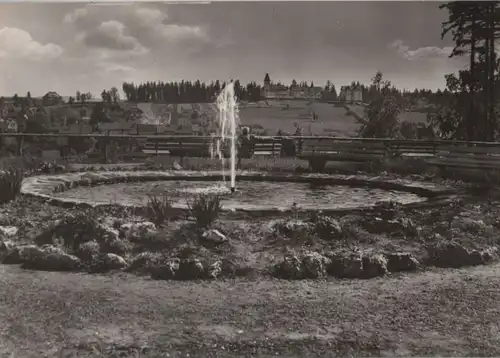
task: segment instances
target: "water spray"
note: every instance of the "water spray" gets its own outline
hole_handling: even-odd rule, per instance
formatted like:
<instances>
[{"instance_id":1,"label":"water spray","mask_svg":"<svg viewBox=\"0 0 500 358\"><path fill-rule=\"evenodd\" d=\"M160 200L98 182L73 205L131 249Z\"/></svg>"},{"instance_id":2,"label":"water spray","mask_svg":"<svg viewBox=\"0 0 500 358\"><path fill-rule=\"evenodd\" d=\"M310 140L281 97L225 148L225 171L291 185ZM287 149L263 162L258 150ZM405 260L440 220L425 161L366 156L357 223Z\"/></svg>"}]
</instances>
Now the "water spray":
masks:
<instances>
[{"instance_id":1,"label":"water spray","mask_svg":"<svg viewBox=\"0 0 500 358\"><path fill-rule=\"evenodd\" d=\"M231 193L235 193L236 175L236 154L237 150L236 145L236 129L239 118L238 113L238 103L237 105L234 89L234 83L231 82L224 87L217 99L217 106L219 110L220 136L221 137L220 141L224 142L228 137L230 140L230 187ZM217 153L222 163L222 170L223 180L225 180L224 171L224 153L222 153L221 146L217 145Z\"/></svg>"}]
</instances>

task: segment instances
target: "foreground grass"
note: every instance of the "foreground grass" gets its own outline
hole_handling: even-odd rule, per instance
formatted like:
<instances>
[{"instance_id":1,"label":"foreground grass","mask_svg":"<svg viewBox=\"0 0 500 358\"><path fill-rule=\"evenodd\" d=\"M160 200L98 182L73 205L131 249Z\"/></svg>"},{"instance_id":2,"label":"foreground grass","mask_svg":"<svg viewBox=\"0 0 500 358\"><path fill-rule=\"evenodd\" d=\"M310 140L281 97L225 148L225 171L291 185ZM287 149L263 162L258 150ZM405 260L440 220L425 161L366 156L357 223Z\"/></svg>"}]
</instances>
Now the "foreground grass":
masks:
<instances>
[{"instance_id":1,"label":"foreground grass","mask_svg":"<svg viewBox=\"0 0 500 358\"><path fill-rule=\"evenodd\" d=\"M156 282L130 276L96 276L22 271L14 267L1 266L0 295L0 354L14 353L22 357L58 356L61 347L65 347L65 357L72 352L86 357L92 345L96 346L94 356L115 356L119 351L126 356L138 356L134 351L142 350L141 357L229 357L268 356L291 357L450 355L455 356L498 356L500 352L498 329L500 314L500 265L460 270L443 270L365 281L312 281L290 282L278 280L209 282Z\"/></svg>"}]
</instances>

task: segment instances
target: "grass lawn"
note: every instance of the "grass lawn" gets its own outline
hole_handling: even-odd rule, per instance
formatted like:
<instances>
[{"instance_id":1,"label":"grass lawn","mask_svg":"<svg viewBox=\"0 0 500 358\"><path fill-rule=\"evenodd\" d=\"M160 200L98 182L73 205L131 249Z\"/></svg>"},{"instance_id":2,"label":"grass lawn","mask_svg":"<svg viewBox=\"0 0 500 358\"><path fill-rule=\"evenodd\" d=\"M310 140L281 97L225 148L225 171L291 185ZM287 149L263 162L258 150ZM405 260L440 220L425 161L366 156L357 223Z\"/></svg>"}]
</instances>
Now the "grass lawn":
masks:
<instances>
[{"instance_id":1,"label":"grass lawn","mask_svg":"<svg viewBox=\"0 0 500 358\"><path fill-rule=\"evenodd\" d=\"M417 275L403 275L365 281L302 281L288 282L279 280L199 282L157 282L131 276L100 276L22 271L17 268L2 266L0 285L0 353L16 352L15 357L56 357L63 346L67 353L59 356L87 356L92 346L101 345L93 356L165 357L272 357L421 356L431 355L464 356L500 356L498 325L500 318L500 265L464 270L436 270ZM140 347L144 347L142 355L134 354ZM112 351L124 353L112 355Z\"/></svg>"}]
</instances>

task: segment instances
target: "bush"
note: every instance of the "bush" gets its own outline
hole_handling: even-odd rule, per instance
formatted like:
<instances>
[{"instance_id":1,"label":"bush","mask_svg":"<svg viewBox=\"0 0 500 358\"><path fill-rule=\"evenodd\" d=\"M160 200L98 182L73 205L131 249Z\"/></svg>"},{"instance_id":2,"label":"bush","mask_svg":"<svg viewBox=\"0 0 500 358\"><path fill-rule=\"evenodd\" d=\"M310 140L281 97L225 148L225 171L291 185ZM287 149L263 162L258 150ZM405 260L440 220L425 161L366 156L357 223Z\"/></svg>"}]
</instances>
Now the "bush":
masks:
<instances>
[{"instance_id":1,"label":"bush","mask_svg":"<svg viewBox=\"0 0 500 358\"><path fill-rule=\"evenodd\" d=\"M14 167L3 171L0 175L0 204L6 203L11 201L15 199L20 193L25 171L21 168L16 168Z\"/></svg>"},{"instance_id":2,"label":"bush","mask_svg":"<svg viewBox=\"0 0 500 358\"><path fill-rule=\"evenodd\" d=\"M200 229L204 229L208 228L213 224L220 214L222 209L221 199L219 195L198 195L190 204L188 201L188 205L191 216L195 219L197 227Z\"/></svg>"},{"instance_id":3,"label":"bush","mask_svg":"<svg viewBox=\"0 0 500 358\"><path fill-rule=\"evenodd\" d=\"M160 196L149 196L147 206L147 215L150 221L154 223L157 227L161 225L166 221L172 217L172 203L166 195Z\"/></svg>"},{"instance_id":4,"label":"bush","mask_svg":"<svg viewBox=\"0 0 500 358\"><path fill-rule=\"evenodd\" d=\"M104 235L104 229L99 224L97 215L93 212L89 210L66 215L50 232L52 237L62 238L64 246L74 252L76 252L80 246L84 243L95 240L100 240Z\"/></svg>"}]
</instances>

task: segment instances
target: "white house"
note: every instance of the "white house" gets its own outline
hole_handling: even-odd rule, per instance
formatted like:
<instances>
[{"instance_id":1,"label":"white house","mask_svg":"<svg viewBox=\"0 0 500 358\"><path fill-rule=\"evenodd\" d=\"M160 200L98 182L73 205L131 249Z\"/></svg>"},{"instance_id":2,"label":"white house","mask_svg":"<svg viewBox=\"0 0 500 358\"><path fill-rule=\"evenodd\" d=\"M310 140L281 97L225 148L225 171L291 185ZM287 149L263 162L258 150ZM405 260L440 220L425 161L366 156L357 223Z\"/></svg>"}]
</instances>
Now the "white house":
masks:
<instances>
[{"instance_id":1,"label":"white house","mask_svg":"<svg viewBox=\"0 0 500 358\"><path fill-rule=\"evenodd\" d=\"M349 86L342 86L341 89L339 96L339 99L343 100L346 102L361 102L363 101L362 92L361 88Z\"/></svg>"}]
</instances>

